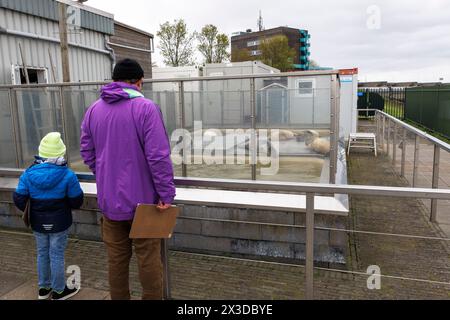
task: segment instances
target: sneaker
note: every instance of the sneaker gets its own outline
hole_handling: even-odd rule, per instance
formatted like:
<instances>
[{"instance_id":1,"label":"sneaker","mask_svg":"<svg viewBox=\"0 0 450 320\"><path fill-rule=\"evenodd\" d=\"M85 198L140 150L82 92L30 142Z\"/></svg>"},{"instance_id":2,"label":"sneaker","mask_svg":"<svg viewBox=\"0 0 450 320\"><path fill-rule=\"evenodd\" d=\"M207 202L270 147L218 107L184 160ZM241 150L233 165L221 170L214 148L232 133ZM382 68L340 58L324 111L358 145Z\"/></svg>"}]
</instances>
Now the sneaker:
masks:
<instances>
[{"instance_id":1,"label":"sneaker","mask_svg":"<svg viewBox=\"0 0 450 320\"><path fill-rule=\"evenodd\" d=\"M66 285L65 290L59 293L54 291L52 293L52 300L66 300L72 297L78 293L80 289L78 288L69 289Z\"/></svg>"},{"instance_id":2,"label":"sneaker","mask_svg":"<svg viewBox=\"0 0 450 320\"><path fill-rule=\"evenodd\" d=\"M52 289L50 288L40 288L39 291L38 296L38 300L47 300L50 296L52 292Z\"/></svg>"}]
</instances>

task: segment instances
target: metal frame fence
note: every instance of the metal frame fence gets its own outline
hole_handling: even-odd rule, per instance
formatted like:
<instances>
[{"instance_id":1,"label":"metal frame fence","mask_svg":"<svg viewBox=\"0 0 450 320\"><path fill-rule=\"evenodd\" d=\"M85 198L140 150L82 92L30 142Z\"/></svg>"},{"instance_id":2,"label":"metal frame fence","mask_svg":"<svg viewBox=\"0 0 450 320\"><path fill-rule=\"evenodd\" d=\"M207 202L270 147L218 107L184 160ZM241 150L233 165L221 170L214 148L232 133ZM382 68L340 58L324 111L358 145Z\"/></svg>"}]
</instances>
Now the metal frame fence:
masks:
<instances>
[{"instance_id":1,"label":"metal frame fence","mask_svg":"<svg viewBox=\"0 0 450 320\"><path fill-rule=\"evenodd\" d=\"M338 80L339 72L334 70L329 71L310 71L272 74L258 74L227 76L213 76L189 78L163 79L148 79L144 80L144 84L168 83L174 83L178 85L178 93L181 93L180 98L177 105L179 117L178 121L181 125L181 129L186 129L186 121L185 84L189 82L215 81L234 80L250 80L250 93L251 127L252 131L250 144L251 174L251 179L256 181L257 171L257 166L256 161L257 153L256 130L258 130L256 115L256 101L257 93L255 85L255 79L262 79L288 77L331 76L330 104L330 164L329 164L330 176L329 183L336 183L336 176L339 141L339 88L340 84ZM59 106L61 110L63 138L66 142L68 151L70 150L68 129L69 125L69 120L67 114L67 108L64 97L64 88L76 87L97 86L108 84L109 82L103 81L101 82L66 83L48 84L6 85L0 85L0 90L8 90L11 116L11 122L13 134L16 167L20 168L21 150L19 149L20 135L18 105L16 91L26 89L45 89L53 88L57 89L59 93ZM182 167L182 176L187 177L188 173L186 154L183 152L181 155L183 160ZM68 164L71 160L69 154L68 156Z\"/></svg>"},{"instance_id":2,"label":"metal frame fence","mask_svg":"<svg viewBox=\"0 0 450 320\"><path fill-rule=\"evenodd\" d=\"M426 139L435 145L433 180L433 188L408 188L377 186L319 184L305 183L269 182L259 181L241 180L197 179L184 177L175 179L176 186L182 186L259 192L272 191L302 194L306 194L306 225L296 227L306 229L306 244L305 277L306 299L314 299L314 270L325 270L355 274L361 274L361 272L342 270L337 270L314 267L314 230L327 230L374 235L445 241L450 241L448 238L430 237L424 237L417 235L381 233L359 230L353 230L334 228L324 228L315 226L315 196L323 194L345 194L353 196L390 197L420 199L430 199L435 202L439 199L444 200L450 200L450 189L438 189L437 181L439 174L438 170L439 164L439 153L442 149L450 152L450 145L443 142L383 112L374 109L357 111L375 111L377 140L382 142L384 150L384 142L387 141L387 153L390 148L391 139L397 142L399 128L403 129L401 137L406 147L406 132L412 132L415 136L415 162L414 169L416 173L419 150L418 138ZM166 276L165 287L166 296L170 298L170 279L168 269L167 243L165 242L162 250ZM382 277L400 279L418 282L425 282L450 286L450 282L438 281L405 277L393 275L382 275ZM18 177L23 170L17 169L0 170L0 176ZM94 181L93 174L78 174L80 180ZM210 77L193 80L195 81L214 80L224 80L224 77ZM331 125L336 126L338 117L336 113L332 112ZM402 149L402 175L404 175L405 159L405 149ZM192 79L177 79L182 93L184 81L193 81ZM271 77L267 75L252 75L248 77L253 79ZM332 110L338 107L338 99L331 100ZM60 84L54 86L62 88L73 84ZM225 77L225 79L240 79L243 77ZM0 191L8 191L4 187L0 185ZM18 120L13 115L12 122L15 128L14 121ZM14 90L15 86L6 86L10 90ZM432 222L435 218L432 210L431 218ZM31 87L45 87L40 84ZM165 80L162 82L173 82L173 80ZM179 106L183 108L182 98ZM283 75L271 75L276 78ZM100 83L91 83L88 85L97 85ZM394 135L390 134L394 128ZM255 105L252 101L252 110ZM251 122L254 126L254 117ZM304 76L305 72L298 75ZM331 76L337 77L336 73ZM146 82L157 82L152 80ZM14 112L13 103L11 107ZM317 73L308 73L312 75ZM337 143L337 139L333 143Z\"/></svg>"},{"instance_id":3,"label":"metal frame fence","mask_svg":"<svg viewBox=\"0 0 450 320\"><path fill-rule=\"evenodd\" d=\"M450 152L450 144L447 143L400 120L382 111L371 109L359 109L358 112L365 112L370 111L375 112L373 117L375 120L375 129L377 138L377 142L381 144L381 150L385 152L387 156L392 155L392 163L394 167L397 165L397 145L401 141L401 149L400 172L401 177L405 177L406 154L406 150L408 143L407 134L412 134L414 137L414 156L412 180L412 187L416 187L418 179L420 144L420 139L423 139L433 144L434 148L432 170L432 188L435 189L439 188L439 174L440 156L441 150ZM431 203L430 222L436 222L437 208L437 199L432 199Z\"/></svg>"},{"instance_id":4,"label":"metal frame fence","mask_svg":"<svg viewBox=\"0 0 450 320\"><path fill-rule=\"evenodd\" d=\"M368 117L374 114L373 113L369 115L369 109L376 109L384 112L398 119L403 120L405 117L405 107L406 103L405 88L401 87L370 88L363 88L358 88L358 93L363 93L366 100L362 102L358 101L358 108L361 107L359 110L365 110L366 112L365 116ZM362 98L363 97L358 97L358 100ZM378 95L379 97L375 96Z\"/></svg>"}]
</instances>

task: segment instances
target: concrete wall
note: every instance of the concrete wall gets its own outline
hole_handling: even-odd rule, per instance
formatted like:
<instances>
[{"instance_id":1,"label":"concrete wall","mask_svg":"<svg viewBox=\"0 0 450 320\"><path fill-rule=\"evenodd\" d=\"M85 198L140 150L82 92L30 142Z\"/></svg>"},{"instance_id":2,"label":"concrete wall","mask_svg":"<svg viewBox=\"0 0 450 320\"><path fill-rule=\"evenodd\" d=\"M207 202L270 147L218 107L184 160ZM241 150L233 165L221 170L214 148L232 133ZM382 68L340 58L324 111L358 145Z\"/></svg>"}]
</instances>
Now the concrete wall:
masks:
<instances>
[{"instance_id":1,"label":"concrete wall","mask_svg":"<svg viewBox=\"0 0 450 320\"><path fill-rule=\"evenodd\" d=\"M170 248L185 251L263 258L267 260L290 261L302 261L305 256L305 229L296 227L305 225L305 214L290 212L274 212L263 210L204 207L187 205L182 207L182 212L178 220L174 235L170 242ZM315 230L315 260L325 265L344 266L347 250L347 233L319 230ZM87 198L82 210L78 210L73 213L74 223L71 229L71 234L81 239L100 240L100 231L98 222L101 214L96 210L96 198ZM23 229L23 223L21 219L21 213L16 210L11 202L12 196L10 192L0 192L0 227ZM316 215L315 221L317 227L345 228L347 217L328 215ZM287 226L271 225L273 223L286 225ZM219 220L235 220L233 222ZM207 219L216 219L212 221Z\"/></svg>"}]
</instances>

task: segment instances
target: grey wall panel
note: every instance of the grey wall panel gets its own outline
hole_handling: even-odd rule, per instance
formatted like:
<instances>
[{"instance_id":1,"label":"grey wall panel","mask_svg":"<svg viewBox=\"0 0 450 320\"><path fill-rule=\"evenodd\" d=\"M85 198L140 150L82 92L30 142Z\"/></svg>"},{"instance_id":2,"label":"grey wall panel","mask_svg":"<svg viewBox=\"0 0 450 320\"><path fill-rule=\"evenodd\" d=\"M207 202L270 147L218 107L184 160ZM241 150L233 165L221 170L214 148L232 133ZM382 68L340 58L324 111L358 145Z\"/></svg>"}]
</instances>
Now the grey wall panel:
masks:
<instances>
[{"instance_id":1,"label":"grey wall panel","mask_svg":"<svg viewBox=\"0 0 450 320\"><path fill-rule=\"evenodd\" d=\"M46 68L48 71L48 78L50 82L58 82L62 81L60 49L59 44L47 41L33 39L7 34L0 34L0 84L11 84L11 65L22 65L18 43L21 43L23 52L28 65L32 67ZM102 80L111 78L111 61L108 54L96 52L89 50L71 46L69 50L71 58L71 75L72 81L91 81ZM58 28L58 24L53 21L13 11L0 8L0 27L10 30L34 34L41 36L59 40ZM69 35L69 43L78 44L88 47L105 50L104 43L104 34L90 30L83 29L81 33L74 33ZM49 48L51 53L54 65L56 69L56 81L53 78L49 54Z\"/></svg>"},{"instance_id":2,"label":"grey wall panel","mask_svg":"<svg viewBox=\"0 0 450 320\"><path fill-rule=\"evenodd\" d=\"M14 11L2 9L0 7L0 27L11 30L34 34L59 40L59 27L57 22L52 21ZM69 42L99 49L105 49L104 40L104 34L102 33L86 29L82 29L81 32L70 32L68 36Z\"/></svg>"},{"instance_id":3,"label":"grey wall panel","mask_svg":"<svg viewBox=\"0 0 450 320\"><path fill-rule=\"evenodd\" d=\"M54 20L58 20L56 1L52 0L0 0L0 7L6 8L17 11L38 16L48 19Z\"/></svg>"},{"instance_id":4,"label":"grey wall panel","mask_svg":"<svg viewBox=\"0 0 450 320\"><path fill-rule=\"evenodd\" d=\"M58 25L56 22L25 14L18 12L13 11L0 8L0 27L11 30L24 32L36 34L47 37L52 37L57 38L59 29L58 30Z\"/></svg>"},{"instance_id":5,"label":"grey wall panel","mask_svg":"<svg viewBox=\"0 0 450 320\"><path fill-rule=\"evenodd\" d=\"M101 81L111 79L111 63L110 58L106 55L78 48L70 48L70 62L71 78L71 82L90 81Z\"/></svg>"},{"instance_id":6,"label":"grey wall panel","mask_svg":"<svg viewBox=\"0 0 450 320\"><path fill-rule=\"evenodd\" d=\"M94 48L99 49L105 50L105 38L104 34L97 32L89 30L83 29L82 32L72 32L68 34L68 37L69 43L72 43L81 45ZM55 35L58 36L58 34Z\"/></svg>"},{"instance_id":7,"label":"grey wall panel","mask_svg":"<svg viewBox=\"0 0 450 320\"><path fill-rule=\"evenodd\" d=\"M36 17L43 18L54 21L58 21L59 17L57 3L55 0L0 0L0 8L4 8ZM113 19L83 10L81 10L81 27L95 31L111 35L114 34L114 23Z\"/></svg>"}]
</instances>

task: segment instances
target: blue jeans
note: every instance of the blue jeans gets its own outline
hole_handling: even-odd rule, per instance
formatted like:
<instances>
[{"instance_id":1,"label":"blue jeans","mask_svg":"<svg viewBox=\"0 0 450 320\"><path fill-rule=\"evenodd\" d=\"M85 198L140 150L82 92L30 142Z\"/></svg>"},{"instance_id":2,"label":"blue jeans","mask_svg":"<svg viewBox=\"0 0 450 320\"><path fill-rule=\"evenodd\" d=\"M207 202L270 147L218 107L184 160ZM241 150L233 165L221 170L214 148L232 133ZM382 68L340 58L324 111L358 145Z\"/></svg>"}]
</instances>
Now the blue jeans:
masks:
<instances>
[{"instance_id":1,"label":"blue jeans","mask_svg":"<svg viewBox=\"0 0 450 320\"><path fill-rule=\"evenodd\" d=\"M65 270L64 255L67 244L68 236L68 230L57 233L42 233L34 232L37 246L37 258L38 280L38 284L39 288L51 288L56 292L62 292L65 288L66 284L65 279Z\"/></svg>"}]
</instances>

